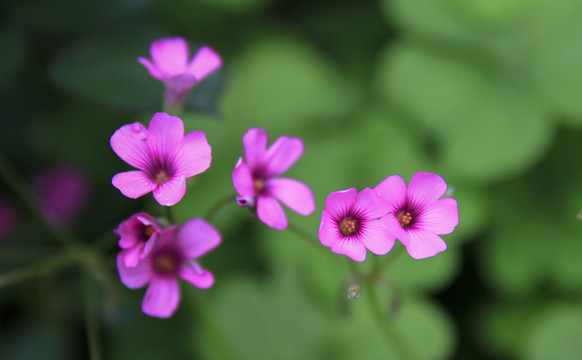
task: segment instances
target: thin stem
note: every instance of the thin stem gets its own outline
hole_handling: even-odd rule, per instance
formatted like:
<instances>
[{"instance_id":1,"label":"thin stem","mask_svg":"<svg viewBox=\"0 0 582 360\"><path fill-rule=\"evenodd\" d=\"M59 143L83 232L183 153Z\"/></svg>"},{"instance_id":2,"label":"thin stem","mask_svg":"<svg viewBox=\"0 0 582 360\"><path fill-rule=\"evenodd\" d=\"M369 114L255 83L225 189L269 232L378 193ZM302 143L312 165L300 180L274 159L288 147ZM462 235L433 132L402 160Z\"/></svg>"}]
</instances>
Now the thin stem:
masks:
<instances>
[{"instance_id":1,"label":"thin stem","mask_svg":"<svg viewBox=\"0 0 582 360\"><path fill-rule=\"evenodd\" d=\"M327 247L322 246L320 242L312 237L306 232L300 228L289 222L287 229L310 244L311 246L315 246L318 250L318 251L322 251L326 253L326 255L332 255L332 258L337 262L343 265L341 259L330 252L325 248Z\"/></svg>"},{"instance_id":2,"label":"thin stem","mask_svg":"<svg viewBox=\"0 0 582 360\"><path fill-rule=\"evenodd\" d=\"M406 341L398 330L381 309L376 292L374 284L372 282L368 282L368 291L367 296L369 304L373 317L384 335L387 342L394 351L398 359L403 360L416 360L417 356L408 345Z\"/></svg>"},{"instance_id":3,"label":"thin stem","mask_svg":"<svg viewBox=\"0 0 582 360\"><path fill-rule=\"evenodd\" d=\"M405 247L402 244L391 251L389 256L386 256L384 262L378 265L376 269L377 271L375 275L378 276L381 271L389 265L402 254Z\"/></svg>"},{"instance_id":4,"label":"thin stem","mask_svg":"<svg viewBox=\"0 0 582 360\"><path fill-rule=\"evenodd\" d=\"M72 265L76 262L77 258L74 251L67 251L53 256L28 268L16 270L2 275L0 275L0 289L11 284L41 275L60 268Z\"/></svg>"},{"instance_id":5,"label":"thin stem","mask_svg":"<svg viewBox=\"0 0 582 360\"><path fill-rule=\"evenodd\" d=\"M229 204L234 202L236 200L236 196L235 194L231 194L231 195L226 196L216 202L209 208L204 217L209 222L213 220L213 219L220 209Z\"/></svg>"},{"instance_id":6,"label":"thin stem","mask_svg":"<svg viewBox=\"0 0 582 360\"><path fill-rule=\"evenodd\" d=\"M174 214L172 208L169 206L165 206L166 214L168 220L170 224L176 224Z\"/></svg>"},{"instance_id":7,"label":"thin stem","mask_svg":"<svg viewBox=\"0 0 582 360\"><path fill-rule=\"evenodd\" d=\"M195 296L194 297L194 304L193 308L195 311L200 325L204 330L202 333L212 348L216 350L220 359L237 360L241 359L227 339L223 335L220 325L215 321L214 312L210 311L210 310L204 301Z\"/></svg>"},{"instance_id":8,"label":"thin stem","mask_svg":"<svg viewBox=\"0 0 582 360\"><path fill-rule=\"evenodd\" d=\"M91 277L88 271L84 271L83 282L85 306L85 318L86 332L89 356L89 360L100 360L102 357L101 352L99 330L99 322L94 310L94 292L92 286Z\"/></svg>"},{"instance_id":9,"label":"thin stem","mask_svg":"<svg viewBox=\"0 0 582 360\"><path fill-rule=\"evenodd\" d=\"M45 218L39 211L37 204L32 195L32 191L26 186L26 182L24 180L1 152L0 153L0 175L6 182L11 189L38 219L52 236L63 245L67 246L80 241L71 234L62 230L56 230Z\"/></svg>"}]
</instances>

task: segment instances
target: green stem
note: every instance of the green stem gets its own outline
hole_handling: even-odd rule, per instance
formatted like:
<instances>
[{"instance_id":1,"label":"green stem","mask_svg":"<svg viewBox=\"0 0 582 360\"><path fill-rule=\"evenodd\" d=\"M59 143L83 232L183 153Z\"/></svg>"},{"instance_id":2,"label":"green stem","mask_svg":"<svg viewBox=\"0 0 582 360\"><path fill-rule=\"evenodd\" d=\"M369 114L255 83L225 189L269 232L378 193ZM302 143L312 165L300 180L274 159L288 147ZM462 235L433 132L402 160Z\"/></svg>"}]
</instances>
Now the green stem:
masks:
<instances>
[{"instance_id":1,"label":"green stem","mask_svg":"<svg viewBox=\"0 0 582 360\"><path fill-rule=\"evenodd\" d=\"M175 220L174 214L172 208L169 206L165 206L166 214L166 216L170 224L171 225L176 223Z\"/></svg>"},{"instance_id":2,"label":"green stem","mask_svg":"<svg viewBox=\"0 0 582 360\"><path fill-rule=\"evenodd\" d=\"M236 195L232 194L227 196L226 196L216 202L209 208L204 217L207 221L211 222L220 209L225 206L232 203L236 200Z\"/></svg>"},{"instance_id":3,"label":"green stem","mask_svg":"<svg viewBox=\"0 0 582 360\"><path fill-rule=\"evenodd\" d=\"M0 276L0 288L7 286L11 284L41 275L53 271L57 269L75 264L77 261L77 257L74 251L67 251L53 256L39 263L27 268L17 270L1 275Z\"/></svg>"},{"instance_id":4,"label":"green stem","mask_svg":"<svg viewBox=\"0 0 582 360\"><path fill-rule=\"evenodd\" d=\"M384 335L387 342L394 351L399 360L415 360L418 358L409 346L405 339L391 321L381 309L373 282L368 282L368 292L366 295L374 319L377 323L380 329Z\"/></svg>"},{"instance_id":5,"label":"green stem","mask_svg":"<svg viewBox=\"0 0 582 360\"><path fill-rule=\"evenodd\" d=\"M89 273L85 270L83 278L83 282L85 306L85 316L86 332L89 356L89 360L100 360L102 357L101 352L99 332L99 322L94 310L94 291Z\"/></svg>"},{"instance_id":6,"label":"green stem","mask_svg":"<svg viewBox=\"0 0 582 360\"><path fill-rule=\"evenodd\" d=\"M194 297L195 303L193 307L196 313L199 324L204 331L202 331L203 335L213 350L217 351L218 358L230 360L241 360L241 358L232 347L228 340L224 338L220 325L215 320L214 313L208 307L203 300L198 299L196 293Z\"/></svg>"},{"instance_id":7,"label":"green stem","mask_svg":"<svg viewBox=\"0 0 582 360\"><path fill-rule=\"evenodd\" d=\"M12 190L37 218L51 235L52 236L63 245L68 246L80 242L73 234L60 230L56 230L45 218L38 210L38 206L32 195L32 192L26 184L24 180L1 152L0 153L0 175Z\"/></svg>"},{"instance_id":8,"label":"green stem","mask_svg":"<svg viewBox=\"0 0 582 360\"><path fill-rule=\"evenodd\" d=\"M289 222L287 229L299 237L303 239L312 246L315 246L319 251L323 251L327 256L332 255L333 260L344 266L340 258L331 252L319 242L319 240L313 238L306 232L300 228Z\"/></svg>"},{"instance_id":9,"label":"green stem","mask_svg":"<svg viewBox=\"0 0 582 360\"><path fill-rule=\"evenodd\" d=\"M389 265L393 262L402 254L405 248L403 245L399 245L401 246L396 245L396 249L394 249L390 252L388 256L385 256L385 261L378 265L376 275L379 275L380 272Z\"/></svg>"}]
</instances>

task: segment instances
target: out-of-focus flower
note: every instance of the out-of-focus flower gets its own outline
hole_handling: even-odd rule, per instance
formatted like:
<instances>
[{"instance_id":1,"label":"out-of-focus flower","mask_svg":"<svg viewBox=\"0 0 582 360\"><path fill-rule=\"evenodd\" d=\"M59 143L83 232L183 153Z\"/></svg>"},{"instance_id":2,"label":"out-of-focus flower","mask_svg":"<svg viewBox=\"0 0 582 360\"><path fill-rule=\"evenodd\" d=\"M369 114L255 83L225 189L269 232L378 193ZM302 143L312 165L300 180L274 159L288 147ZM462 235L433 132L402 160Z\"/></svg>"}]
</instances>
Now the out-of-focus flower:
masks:
<instances>
[{"instance_id":1,"label":"out-of-focus flower","mask_svg":"<svg viewBox=\"0 0 582 360\"><path fill-rule=\"evenodd\" d=\"M200 288L210 288L214 282L214 277L211 272L202 268L196 259L218 246L221 240L221 234L203 219L190 219L179 231L175 225L162 231L148 255L134 267L125 266L123 258L123 252L118 255L117 264L120 277L123 284L132 289L139 288L149 284L142 305L142 309L147 315L163 318L170 317L177 308L181 296L177 276Z\"/></svg>"},{"instance_id":2,"label":"out-of-focus flower","mask_svg":"<svg viewBox=\"0 0 582 360\"><path fill-rule=\"evenodd\" d=\"M123 250L121 254L125 267L135 267L140 259L143 259L151 250L159 234L164 228L163 224L146 213L138 213L133 215L127 220L121 223L114 233L120 236L119 245Z\"/></svg>"},{"instance_id":3,"label":"out-of-focus flower","mask_svg":"<svg viewBox=\"0 0 582 360\"><path fill-rule=\"evenodd\" d=\"M11 202L4 198L0 197L0 240L8 236L15 226L16 220L16 212Z\"/></svg>"},{"instance_id":4,"label":"out-of-focus flower","mask_svg":"<svg viewBox=\"0 0 582 360\"><path fill-rule=\"evenodd\" d=\"M123 195L134 199L153 191L154 198L162 205L169 206L173 205L180 201L186 192L186 179L205 171L210 166L211 158L211 148L207 141L205 134L201 131L194 131L184 136L184 125L180 118L163 113L156 113L152 118L147 129L139 122L123 126L114 133L110 140L111 147L119 157L139 170L120 173L115 175L112 180L112 184L121 191Z\"/></svg>"},{"instance_id":5,"label":"out-of-focus flower","mask_svg":"<svg viewBox=\"0 0 582 360\"><path fill-rule=\"evenodd\" d=\"M457 201L451 198L444 198L440 199L447 189L447 185L441 176L432 173L418 172L411 178L408 189L404 180L398 175L391 175L374 188L381 197L390 204L389 210L390 214L384 216L389 231L403 243L411 257L418 259L430 257L447 249L447 244L437 235L450 234L459 222Z\"/></svg>"},{"instance_id":6,"label":"out-of-focus flower","mask_svg":"<svg viewBox=\"0 0 582 360\"><path fill-rule=\"evenodd\" d=\"M166 91L165 98L166 105L173 108L177 107L181 108L186 95L191 89L203 79L221 67L222 61L220 57L213 49L208 46L202 46L190 61L189 56L189 49L188 44L185 39L179 37L177 38L167 38L159 39L153 42L150 48L151 60L143 57L138 57L138 61L145 66L153 77L160 80L164 83Z\"/></svg>"},{"instance_id":7,"label":"out-of-focus flower","mask_svg":"<svg viewBox=\"0 0 582 360\"><path fill-rule=\"evenodd\" d=\"M334 192L328 195L326 199L326 207L322 212L322 218L319 230L319 239L322 244L331 248L332 252L345 255L356 261L364 261L366 257L366 248L378 255L384 255L390 251L395 243L395 239L388 230L384 218L379 218L388 212L389 205L384 201L370 188L363 189L359 194L355 188Z\"/></svg>"},{"instance_id":8,"label":"out-of-focus flower","mask_svg":"<svg viewBox=\"0 0 582 360\"><path fill-rule=\"evenodd\" d=\"M33 180L33 186L40 211L48 222L54 226L59 227L68 225L74 216L86 206L89 199L89 185L87 180L81 172L69 166L59 165L39 173Z\"/></svg>"},{"instance_id":9,"label":"out-of-focus flower","mask_svg":"<svg viewBox=\"0 0 582 360\"><path fill-rule=\"evenodd\" d=\"M281 231L287 227L287 218L278 200L282 202L292 210L304 216L310 215L315 209L314 197L309 187L303 183L293 179L277 177L297 161L303 151L303 143L299 138L283 136L277 139L271 146L267 148L268 133L264 130L259 128L254 128L247 131L243 138L245 153L245 161L240 157L232 174L234 187L240 195L237 199L238 205L250 207L256 212L260 220L269 226Z\"/></svg>"}]
</instances>

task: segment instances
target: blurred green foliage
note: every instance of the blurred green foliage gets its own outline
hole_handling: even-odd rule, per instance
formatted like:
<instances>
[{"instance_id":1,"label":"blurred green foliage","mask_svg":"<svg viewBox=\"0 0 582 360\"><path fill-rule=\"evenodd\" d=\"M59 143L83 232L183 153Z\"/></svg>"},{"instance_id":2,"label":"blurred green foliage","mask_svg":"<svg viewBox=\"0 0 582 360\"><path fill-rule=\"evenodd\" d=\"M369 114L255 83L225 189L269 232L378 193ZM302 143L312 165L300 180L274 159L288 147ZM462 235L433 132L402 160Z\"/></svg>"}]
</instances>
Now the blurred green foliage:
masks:
<instances>
[{"instance_id":1,"label":"blurred green foliage","mask_svg":"<svg viewBox=\"0 0 582 360\"><path fill-rule=\"evenodd\" d=\"M316 243L319 215L329 192L352 187L373 187L389 175L398 174L408 180L417 171L437 172L445 178L459 204L460 224L452 235L443 236L450 249L428 260L412 260L405 253L384 269L376 298L419 359L578 359L582 350L582 222L575 217L582 207L582 100L582 2L575 0L380 0L375 2L232 0L133 0L96 2L21 0L1 2L0 48L0 92L3 112L0 149L28 182L42 165L72 163L88 175L93 191L92 202L71 228L89 244L99 244L104 281L96 299L104 358L251 359L388 359L394 356L365 300L374 295L365 285L359 300L346 299L351 276L342 258ZM184 120L187 131L204 130L213 149L212 168L193 179L184 199L175 208L178 222L204 215L217 200L233 194L231 171L243 150L241 137L249 127L263 127L270 132L270 143L282 134L301 137L306 145L304 155L286 174L310 185L316 195L317 211L307 219L287 211L290 221L313 236L315 248L293 233L270 230L234 202L219 210L211 221L223 234L223 244L201 261L216 274L216 286L204 292L182 284L183 300L175 316L168 320L150 319L139 310L144 290L132 291L119 284L115 268L116 238L110 231L134 212L144 209L163 217L150 195L138 200L127 199L109 184L112 175L128 168L109 148L109 137L121 125L141 120L146 125L154 112L161 111L163 87L135 59L149 54L150 41L167 36L185 36L193 49L207 43L224 56L224 67L190 92ZM87 358L80 278L75 270L68 269L3 288L0 297L0 359L56 358ZM24 268L60 249L20 204L17 230L0 244L0 272ZM0 180L0 195L18 204L17 196ZM367 261L355 267L368 270L377 257L369 253Z\"/></svg>"}]
</instances>

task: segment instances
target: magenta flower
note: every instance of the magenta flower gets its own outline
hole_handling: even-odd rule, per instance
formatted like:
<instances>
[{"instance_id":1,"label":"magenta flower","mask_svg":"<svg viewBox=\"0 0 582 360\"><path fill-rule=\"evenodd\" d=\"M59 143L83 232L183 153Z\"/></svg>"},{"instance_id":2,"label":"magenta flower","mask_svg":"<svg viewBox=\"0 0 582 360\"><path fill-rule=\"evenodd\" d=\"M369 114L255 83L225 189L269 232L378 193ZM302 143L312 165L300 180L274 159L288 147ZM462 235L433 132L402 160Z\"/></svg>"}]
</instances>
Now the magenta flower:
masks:
<instances>
[{"instance_id":1,"label":"magenta flower","mask_svg":"<svg viewBox=\"0 0 582 360\"><path fill-rule=\"evenodd\" d=\"M180 118L163 113L156 113L152 118L147 129L139 122L123 126L114 133L110 140L111 147L119 157L139 170L120 173L115 175L112 180L112 184L121 191L123 195L134 199L153 191L154 198L162 205L171 206L180 201L186 192L186 179L204 171L210 166L211 158L211 149L203 131L195 131L184 136L184 125Z\"/></svg>"},{"instance_id":2,"label":"magenta flower","mask_svg":"<svg viewBox=\"0 0 582 360\"><path fill-rule=\"evenodd\" d=\"M143 259L151 250L159 234L164 228L163 224L146 213L138 213L133 215L127 220L121 223L114 233L120 236L119 245L123 250L121 253L125 267L135 267L139 260Z\"/></svg>"},{"instance_id":3,"label":"magenta flower","mask_svg":"<svg viewBox=\"0 0 582 360\"><path fill-rule=\"evenodd\" d=\"M420 259L433 256L447 249L446 243L437 235L450 234L459 222L457 201L451 198L440 199L447 189L445 181L438 174L419 172L412 177L407 190L405 182L399 175L390 176L381 182L375 189L380 197L390 204L390 214L384 217L387 221L388 230L403 243L411 257L415 259Z\"/></svg>"},{"instance_id":4,"label":"magenta flower","mask_svg":"<svg viewBox=\"0 0 582 360\"><path fill-rule=\"evenodd\" d=\"M138 57L138 61L145 66L153 77L160 80L164 83L166 90L165 100L167 104L176 104L181 107L186 94L191 89L203 79L221 67L222 61L219 55L211 48L207 46L202 46L189 62L189 49L188 44L184 38L166 38L157 40L152 43L150 50L152 60L142 57Z\"/></svg>"},{"instance_id":5,"label":"magenta flower","mask_svg":"<svg viewBox=\"0 0 582 360\"><path fill-rule=\"evenodd\" d=\"M124 263L123 252L118 255L117 264L121 282L128 287L134 289L149 285L142 303L142 311L151 316L163 318L170 317L176 309L180 300L180 291L177 277L180 277L197 287L205 289L211 287L215 281L212 273L202 268L196 259L219 245L221 237L217 230L202 219L190 219L179 231L173 226L161 232L148 255L137 263L136 267L127 267Z\"/></svg>"},{"instance_id":6,"label":"magenta flower","mask_svg":"<svg viewBox=\"0 0 582 360\"><path fill-rule=\"evenodd\" d=\"M8 236L15 226L16 222L16 212L11 202L4 198L0 197L0 240Z\"/></svg>"},{"instance_id":7,"label":"magenta flower","mask_svg":"<svg viewBox=\"0 0 582 360\"><path fill-rule=\"evenodd\" d=\"M256 212L260 220L269 226L281 231L287 227L287 218L278 200L297 213L306 216L312 213L315 208L314 198L310 189L303 183L293 179L277 177L295 163L302 154L303 150L303 142L298 138L283 136L279 138L267 149L267 132L259 128L252 128L242 137L245 150L245 163L240 157L232 174L234 187L240 195L237 199L238 205L250 207Z\"/></svg>"},{"instance_id":8,"label":"magenta flower","mask_svg":"<svg viewBox=\"0 0 582 360\"><path fill-rule=\"evenodd\" d=\"M54 226L59 227L66 226L79 211L87 204L89 197L89 185L87 180L81 172L69 166L60 165L41 172L34 178L33 185L38 205L40 211L48 222Z\"/></svg>"},{"instance_id":9,"label":"magenta flower","mask_svg":"<svg viewBox=\"0 0 582 360\"><path fill-rule=\"evenodd\" d=\"M388 212L389 205L384 201L370 188L363 189L359 194L355 187L350 189L334 192L328 195L326 199L326 207L322 213L322 218L319 230L319 239L322 244L331 248L332 252L345 255L356 261L364 261L366 257L366 249L378 255L386 255L392 248L396 240L387 229L385 219L380 217Z\"/></svg>"}]
</instances>

